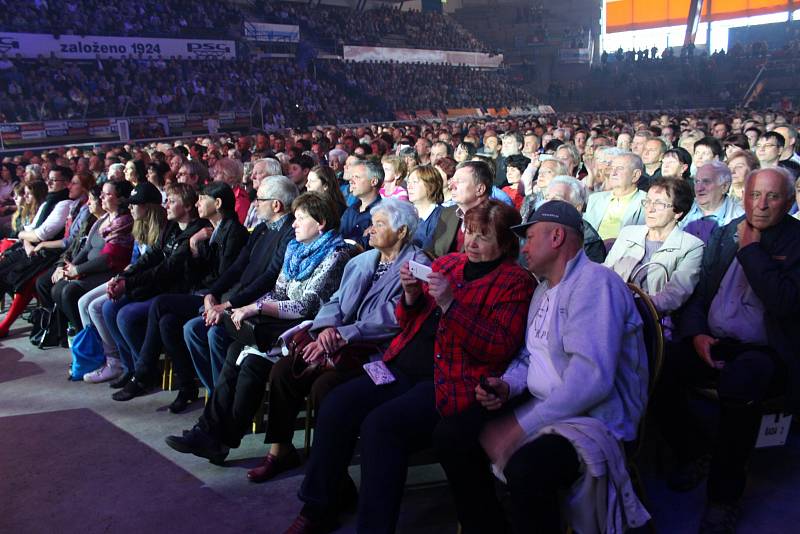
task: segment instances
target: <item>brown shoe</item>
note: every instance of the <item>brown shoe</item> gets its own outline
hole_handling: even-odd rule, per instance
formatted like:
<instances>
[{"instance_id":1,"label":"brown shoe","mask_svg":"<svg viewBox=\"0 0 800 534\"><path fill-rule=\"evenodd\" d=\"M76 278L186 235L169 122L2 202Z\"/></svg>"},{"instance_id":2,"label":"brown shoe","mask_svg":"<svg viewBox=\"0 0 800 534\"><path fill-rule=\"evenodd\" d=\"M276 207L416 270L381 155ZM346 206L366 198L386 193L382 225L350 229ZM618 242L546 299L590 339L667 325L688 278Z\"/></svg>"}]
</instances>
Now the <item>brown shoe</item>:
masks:
<instances>
[{"instance_id":1,"label":"brown shoe","mask_svg":"<svg viewBox=\"0 0 800 534\"><path fill-rule=\"evenodd\" d=\"M255 483L261 483L271 479L283 472L298 467L302 463L297 450L293 450L281 458L269 453L265 456L261 464L257 467L248 471L247 476L248 480Z\"/></svg>"}]
</instances>

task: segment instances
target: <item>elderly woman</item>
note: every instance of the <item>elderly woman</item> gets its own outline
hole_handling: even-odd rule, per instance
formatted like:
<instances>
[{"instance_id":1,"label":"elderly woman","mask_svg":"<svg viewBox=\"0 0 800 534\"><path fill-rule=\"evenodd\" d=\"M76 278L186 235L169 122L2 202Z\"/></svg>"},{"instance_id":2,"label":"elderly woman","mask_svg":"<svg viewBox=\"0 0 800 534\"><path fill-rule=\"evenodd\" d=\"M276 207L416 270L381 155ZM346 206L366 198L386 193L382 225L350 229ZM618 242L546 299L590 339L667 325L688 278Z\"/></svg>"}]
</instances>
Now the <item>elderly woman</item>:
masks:
<instances>
[{"instance_id":1,"label":"elderly woman","mask_svg":"<svg viewBox=\"0 0 800 534\"><path fill-rule=\"evenodd\" d=\"M265 346L275 342L280 334L316 314L339 286L345 265L352 254L338 231L339 217L327 197L315 192L307 192L293 201L295 239L288 244L281 272L273 290L251 304L232 310L229 320L237 330L241 330L243 321L253 316L266 316L266 321L258 323L252 329L259 330ZM181 436L168 436L165 441L173 449L207 458L215 463L222 462L227 455L229 448L238 446L263 397L270 366L269 361L261 355L249 354L243 357L244 341L236 340L229 346L226 359L198 424Z\"/></svg>"},{"instance_id":2,"label":"elderly woman","mask_svg":"<svg viewBox=\"0 0 800 534\"><path fill-rule=\"evenodd\" d=\"M321 309L310 328L310 333L316 340L304 348L303 359L313 362L323 359L323 352L331 353L355 343L375 344L377 350L384 351L392 337L400 331L393 311L402 294L399 274L402 266L411 260L428 266L431 262L421 249L411 243L418 219L413 207L407 203L387 198L372 213L369 242L372 249L351 260L347 265L338 291ZM311 395L314 406L318 409L323 398L335 386L361 373L361 369L351 370L324 369L298 379L292 373L292 360L285 358L273 366L270 377L270 395L265 442L273 444L260 466L248 472L248 480L262 482L300 464L300 460L291 442L294 431L294 423L307 395Z\"/></svg>"},{"instance_id":3,"label":"elderly woman","mask_svg":"<svg viewBox=\"0 0 800 534\"><path fill-rule=\"evenodd\" d=\"M715 228L724 226L744 214L743 207L728 195L732 180L732 175L729 167L720 161L712 161L700 167L697 171L694 183L695 199L691 208L679 224L682 229L706 241Z\"/></svg>"},{"instance_id":4,"label":"elderly woman","mask_svg":"<svg viewBox=\"0 0 800 534\"><path fill-rule=\"evenodd\" d=\"M760 164L754 153L748 150L736 150L727 157L726 163L731 173L732 178L729 193L730 197L740 204L743 202L744 184L746 176L753 170L760 168Z\"/></svg>"},{"instance_id":5,"label":"elderly woman","mask_svg":"<svg viewBox=\"0 0 800 534\"><path fill-rule=\"evenodd\" d=\"M357 531L362 532L392 532L397 521L406 474L408 454L430 444L434 429L442 418L459 413L475 403L475 390L482 376L501 374L523 340L528 309L534 286L533 278L516 263L520 243L510 228L521 221L516 210L498 201L491 200L468 211L465 216L465 252L443 256L434 262L426 283L415 277L407 264L399 272L404 294L396 308L397 319L402 330L392 341L381 361L372 365L382 368L368 375L355 378L338 387L327 396L319 412L313 450L298 497L306 504L291 528L299 532L326 531L335 523L341 498L340 492L359 434L361 455L361 478Z\"/></svg>"},{"instance_id":6,"label":"elderly woman","mask_svg":"<svg viewBox=\"0 0 800 534\"><path fill-rule=\"evenodd\" d=\"M692 206L691 186L682 179L660 177L652 182L646 198L641 201L645 212L645 225L634 225L623 228L603 264L617 272L625 281L637 282L650 296L659 313L666 315L680 308L692 294L699 278L704 246L703 241L679 228L679 222Z\"/></svg>"},{"instance_id":7,"label":"elderly woman","mask_svg":"<svg viewBox=\"0 0 800 534\"><path fill-rule=\"evenodd\" d=\"M421 248L426 249L432 244L433 236L441 214L441 204L444 200L441 177L438 170L430 165L423 165L415 168L409 175L407 181L409 200L416 209L419 219L417 228L412 238L413 243Z\"/></svg>"}]
</instances>

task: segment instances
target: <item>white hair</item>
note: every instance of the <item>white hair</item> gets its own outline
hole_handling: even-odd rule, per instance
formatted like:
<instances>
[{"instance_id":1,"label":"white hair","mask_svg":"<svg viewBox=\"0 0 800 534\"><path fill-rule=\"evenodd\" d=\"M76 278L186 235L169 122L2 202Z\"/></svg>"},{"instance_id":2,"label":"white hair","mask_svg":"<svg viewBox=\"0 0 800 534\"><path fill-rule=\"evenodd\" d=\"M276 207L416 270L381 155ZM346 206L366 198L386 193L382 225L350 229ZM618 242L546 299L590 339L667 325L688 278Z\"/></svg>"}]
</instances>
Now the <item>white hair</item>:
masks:
<instances>
[{"instance_id":1,"label":"white hair","mask_svg":"<svg viewBox=\"0 0 800 534\"><path fill-rule=\"evenodd\" d=\"M586 206L588 196L585 185L575 178L567 175L557 175L548 183L548 191L554 184L562 184L567 185L570 189L570 197L567 201L574 206Z\"/></svg>"},{"instance_id":2,"label":"white hair","mask_svg":"<svg viewBox=\"0 0 800 534\"><path fill-rule=\"evenodd\" d=\"M406 226L407 230L407 239L410 239L414 235L420 219L415 207L411 203L389 198L385 198L372 211L373 215L381 212L385 213L388 217L390 225L394 231L398 231L402 226Z\"/></svg>"},{"instance_id":3,"label":"white hair","mask_svg":"<svg viewBox=\"0 0 800 534\"><path fill-rule=\"evenodd\" d=\"M721 185L730 184L732 181L732 175L728 166L722 162L717 160L713 160L697 168L697 173L704 169L714 175L717 180L717 183Z\"/></svg>"}]
</instances>

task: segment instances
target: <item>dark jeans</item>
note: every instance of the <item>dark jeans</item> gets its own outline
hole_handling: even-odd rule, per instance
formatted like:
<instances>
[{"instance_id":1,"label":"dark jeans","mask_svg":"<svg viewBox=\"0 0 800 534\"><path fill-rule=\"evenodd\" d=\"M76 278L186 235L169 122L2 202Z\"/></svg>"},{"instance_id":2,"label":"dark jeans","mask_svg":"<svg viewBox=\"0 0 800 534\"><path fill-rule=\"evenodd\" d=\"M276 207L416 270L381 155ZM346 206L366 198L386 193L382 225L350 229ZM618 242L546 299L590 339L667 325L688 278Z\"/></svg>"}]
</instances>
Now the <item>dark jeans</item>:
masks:
<instances>
[{"instance_id":1,"label":"dark jeans","mask_svg":"<svg viewBox=\"0 0 800 534\"><path fill-rule=\"evenodd\" d=\"M746 482L746 466L755 445L761 417L761 402L769 397L778 395L784 390L785 368L773 349L723 340L714 348L714 355L718 355L727 362L721 371L710 367L696 354L690 339L683 342L667 345L664 367L652 403L654 411L665 439L675 453L679 462L686 463L698 457L706 450L708 444L699 442L693 437L703 434L702 430L691 431L693 419L688 398L693 388L716 386L720 401L720 416L718 432L711 445L712 460L707 489L708 500L724 503L737 501L743 494Z\"/></svg>"},{"instance_id":2,"label":"dark jeans","mask_svg":"<svg viewBox=\"0 0 800 534\"><path fill-rule=\"evenodd\" d=\"M435 391L432 379L414 380L392 368L397 380L391 384L376 386L367 375L352 379L331 391L322 404L316 421L313 448L299 496L304 503L303 514L312 517L333 516L336 512L337 494L343 483L359 436L361 436L361 480L357 527L358 532L394 532L406 478L409 454L429 446L433 430L440 418L435 408Z\"/></svg>"},{"instance_id":3,"label":"dark jeans","mask_svg":"<svg viewBox=\"0 0 800 534\"><path fill-rule=\"evenodd\" d=\"M505 532L507 528L505 513L496 495L495 478L490 468L489 459L479 443L479 437L488 422L509 415L520 404L530 399L527 394L516 398L497 411L488 411L476 403L462 413L442 419L433 435L434 448L446 475L455 500L459 521L465 534L482 533L490 534ZM562 532L558 493L568 488L579 476L579 462L576 451L566 439L556 435L545 435L520 448L510 459L504 470L511 496L513 528L515 532Z\"/></svg>"},{"instance_id":4,"label":"dark jeans","mask_svg":"<svg viewBox=\"0 0 800 534\"><path fill-rule=\"evenodd\" d=\"M310 395L314 410L317 414L323 399L333 388L362 373L360 368L347 372L341 372L332 370L311 374L298 379L293 376L291 368L292 362L291 358L283 358L272 367L269 379L269 403L267 411L267 427L265 437L265 443L290 443L292 439L298 414L305 406L305 398Z\"/></svg>"},{"instance_id":5,"label":"dark jeans","mask_svg":"<svg viewBox=\"0 0 800 534\"><path fill-rule=\"evenodd\" d=\"M203 304L203 296L184 294L166 294L154 298L149 308L144 339L136 363L135 376L140 380L149 380L156 375L159 357L163 349L170 358L175 368L179 389L195 389L195 375L190 356L183 338L183 327L186 322L197 316L198 310Z\"/></svg>"},{"instance_id":6,"label":"dark jeans","mask_svg":"<svg viewBox=\"0 0 800 534\"><path fill-rule=\"evenodd\" d=\"M95 273L78 280L69 280L63 279L54 284L51 282L55 266L38 277L35 284L38 298L41 305L51 310L57 303L58 311L66 320L61 323L65 325L68 320L75 328L77 332L87 325L82 324L78 307L79 298L99 285L111 278L112 273Z\"/></svg>"},{"instance_id":7,"label":"dark jeans","mask_svg":"<svg viewBox=\"0 0 800 534\"><path fill-rule=\"evenodd\" d=\"M249 355L237 367L236 362L244 345L235 341L230 344L224 364L198 424L207 433L230 448L238 447L250 424L265 394L267 381L272 363L265 358L255 355ZM301 321L287 321L287 330Z\"/></svg>"},{"instance_id":8,"label":"dark jeans","mask_svg":"<svg viewBox=\"0 0 800 534\"><path fill-rule=\"evenodd\" d=\"M152 299L140 302L131 300L124 296L118 300L108 300L103 304L102 311L106 326L118 349L120 357L129 371L134 370L139 358L139 354L146 331L149 307Z\"/></svg>"},{"instance_id":9,"label":"dark jeans","mask_svg":"<svg viewBox=\"0 0 800 534\"><path fill-rule=\"evenodd\" d=\"M223 325L217 325L206 327L204 317L196 317L186 322L183 328L183 335L197 375L210 394L212 393L225 360L228 348L232 340L228 335Z\"/></svg>"}]
</instances>

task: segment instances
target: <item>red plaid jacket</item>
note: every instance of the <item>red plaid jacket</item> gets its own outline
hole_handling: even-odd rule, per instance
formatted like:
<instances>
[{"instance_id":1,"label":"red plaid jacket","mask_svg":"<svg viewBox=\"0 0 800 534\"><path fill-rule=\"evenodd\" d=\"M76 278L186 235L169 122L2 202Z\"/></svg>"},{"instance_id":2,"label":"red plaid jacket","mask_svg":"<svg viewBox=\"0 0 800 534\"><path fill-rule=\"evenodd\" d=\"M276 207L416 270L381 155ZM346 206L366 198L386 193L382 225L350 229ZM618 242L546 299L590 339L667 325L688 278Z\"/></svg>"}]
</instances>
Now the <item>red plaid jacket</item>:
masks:
<instances>
[{"instance_id":1,"label":"red plaid jacket","mask_svg":"<svg viewBox=\"0 0 800 534\"><path fill-rule=\"evenodd\" d=\"M505 262L485 276L470 282L464 281L464 269L467 259L465 254L456 253L438 258L432 265L432 270L446 274L452 287L454 299L449 309L440 319L434 348L434 375L437 409L444 416L452 415L466 409L475 399L475 389L482 375L493 376L501 375L524 341L528 310L535 284L533 277L512 260ZM392 341L383 358L386 362L391 361L416 334L426 319L436 306L434 299L427 293L427 285L423 284L424 293L419 302L408 308L401 297L396 309L397 320L402 330Z\"/></svg>"}]
</instances>

